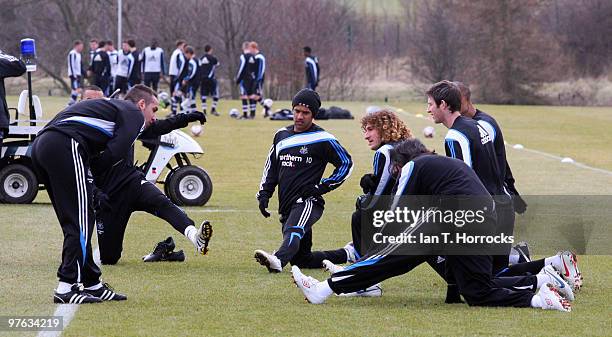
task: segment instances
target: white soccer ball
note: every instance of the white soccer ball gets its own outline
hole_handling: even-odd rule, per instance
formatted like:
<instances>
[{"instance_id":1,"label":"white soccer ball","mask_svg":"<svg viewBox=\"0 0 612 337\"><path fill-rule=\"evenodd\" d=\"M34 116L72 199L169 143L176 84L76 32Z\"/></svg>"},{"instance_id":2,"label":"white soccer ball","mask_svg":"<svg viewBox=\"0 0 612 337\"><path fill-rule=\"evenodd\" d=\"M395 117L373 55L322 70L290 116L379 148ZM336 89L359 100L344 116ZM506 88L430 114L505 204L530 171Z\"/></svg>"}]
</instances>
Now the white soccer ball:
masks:
<instances>
[{"instance_id":1,"label":"white soccer ball","mask_svg":"<svg viewBox=\"0 0 612 337\"><path fill-rule=\"evenodd\" d=\"M428 126L423 129L423 133L424 137L429 138L433 138L435 134L435 131L434 127L430 126Z\"/></svg>"},{"instance_id":2,"label":"white soccer ball","mask_svg":"<svg viewBox=\"0 0 612 337\"><path fill-rule=\"evenodd\" d=\"M200 136L203 131L202 125L196 124L191 127L191 132L194 137L196 137Z\"/></svg>"},{"instance_id":3,"label":"white soccer ball","mask_svg":"<svg viewBox=\"0 0 612 337\"><path fill-rule=\"evenodd\" d=\"M161 100L169 100L170 98L168 93L163 91L158 94L158 99Z\"/></svg>"},{"instance_id":4,"label":"white soccer ball","mask_svg":"<svg viewBox=\"0 0 612 337\"><path fill-rule=\"evenodd\" d=\"M268 108L271 108L273 104L273 100L269 98L267 98L263 100L263 105Z\"/></svg>"},{"instance_id":5,"label":"white soccer ball","mask_svg":"<svg viewBox=\"0 0 612 337\"><path fill-rule=\"evenodd\" d=\"M237 118L239 117L239 113L238 109L234 108L230 110L229 115L229 116L233 118Z\"/></svg>"},{"instance_id":6,"label":"white soccer ball","mask_svg":"<svg viewBox=\"0 0 612 337\"><path fill-rule=\"evenodd\" d=\"M377 106L368 106L366 109L366 114L372 114L381 110L381 108Z\"/></svg>"}]
</instances>

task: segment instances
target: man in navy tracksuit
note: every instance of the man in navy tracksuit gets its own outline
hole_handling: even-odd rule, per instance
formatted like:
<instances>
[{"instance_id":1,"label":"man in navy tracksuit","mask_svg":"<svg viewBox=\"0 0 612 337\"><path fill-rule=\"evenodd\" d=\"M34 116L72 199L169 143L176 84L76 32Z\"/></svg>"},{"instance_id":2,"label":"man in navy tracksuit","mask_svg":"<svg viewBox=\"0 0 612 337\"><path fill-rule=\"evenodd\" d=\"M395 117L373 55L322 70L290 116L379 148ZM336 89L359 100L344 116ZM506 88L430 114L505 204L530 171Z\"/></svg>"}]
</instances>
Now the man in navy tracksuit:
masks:
<instances>
[{"instance_id":1,"label":"man in navy tracksuit","mask_svg":"<svg viewBox=\"0 0 612 337\"><path fill-rule=\"evenodd\" d=\"M428 112L436 123L442 124L449 129L445 139L445 151L447 156L461 160L468 166L473 169L494 200L496 209L498 232L511 235L514 221L514 213L510 196L504 192L503 181L491 135L477 122L468 118L461 116L461 94L459 88L453 83L449 81L442 81L435 84L426 92L428 99ZM496 274L508 265L508 257L496 255L492 264L492 274ZM449 285L449 291L447 295L447 302L458 302L459 298L452 279L448 279Z\"/></svg>"},{"instance_id":2,"label":"man in navy tracksuit","mask_svg":"<svg viewBox=\"0 0 612 337\"><path fill-rule=\"evenodd\" d=\"M255 258L261 264L267 267L270 272L280 272L287 263L307 268L320 268L323 260L327 259L334 263L344 263L347 259L347 253L345 249L321 252L312 252L312 226L322 215L324 204L322 195L340 186L349 176L353 167L351 157L334 136L313 123L321 103L317 93L309 89L303 89L296 94L292 101L294 117L294 124L277 131L266 161L259 191L257 197L261 213L266 217L270 216L266 209L276 186L278 185L279 195L279 211L282 225L283 241L279 249L273 254L260 250L255 250ZM336 168L330 177L322 179L327 163L331 163Z\"/></svg>"},{"instance_id":3,"label":"man in navy tracksuit","mask_svg":"<svg viewBox=\"0 0 612 337\"><path fill-rule=\"evenodd\" d=\"M54 295L54 303L71 303L75 304L99 302L103 300L126 300L125 296L115 292L100 280L101 272L93 260L91 241L95 219L92 200L92 180L88 175L89 170L95 174L109 170L122 161L130 150L138 135L155 120L155 109L158 105L156 94L148 87L136 86L127 93L124 100L95 99L82 101L70 106L56 115L39 134L32 145L32 157L34 168L45 185L64 234L62 261L58 271L59 283Z\"/></svg>"},{"instance_id":4,"label":"man in navy tracksuit","mask_svg":"<svg viewBox=\"0 0 612 337\"><path fill-rule=\"evenodd\" d=\"M134 151L133 146L123 161L109 169L94 176L96 187L94 194L96 207L96 221L101 264L116 264L122 255L124 235L131 214L136 211L144 211L154 215L166 221L176 230L187 238L194 246L197 252L203 255L207 252L208 242L212 233L212 227L208 221L203 221L199 229L194 226L193 220L188 217L186 213L170 201L166 195L152 183L146 180L144 172L134 165ZM140 135L139 139L155 139L174 130L187 126L189 122L199 121L203 123L207 120L202 112L190 112L155 121Z\"/></svg>"},{"instance_id":5,"label":"man in navy tracksuit","mask_svg":"<svg viewBox=\"0 0 612 337\"><path fill-rule=\"evenodd\" d=\"M491 277L491 258L486 255L447 255L446 260L446 274L452 276L469 305L483 306L528 307L569 311L571 306L567 300L573 300L573 294L559 276L552 274L517 277ZM484 211L485 223L495 222L495 214L492 209L494 201L474 171L460 161L434 154L429 151L416 138L397 144L392 151L394 166L401 167L396 196L434 196L442 200L456 196L472 196L476 208ZM358 262L331 275L329 279L321 282L303 274L297 266L292 266L292 275L295 282L310 303L320 304L333 294L352 294L370 288L386 279L407 273L432 257L427 255L413 255L402 253L402 243L383 244L369 252ZM403 228L403 233L416 235L428 230L430 224L423 222ZM561 296L561 291L568 299ZM390 209L396 209L394 204Z\"/></svg>"}]
</instances>

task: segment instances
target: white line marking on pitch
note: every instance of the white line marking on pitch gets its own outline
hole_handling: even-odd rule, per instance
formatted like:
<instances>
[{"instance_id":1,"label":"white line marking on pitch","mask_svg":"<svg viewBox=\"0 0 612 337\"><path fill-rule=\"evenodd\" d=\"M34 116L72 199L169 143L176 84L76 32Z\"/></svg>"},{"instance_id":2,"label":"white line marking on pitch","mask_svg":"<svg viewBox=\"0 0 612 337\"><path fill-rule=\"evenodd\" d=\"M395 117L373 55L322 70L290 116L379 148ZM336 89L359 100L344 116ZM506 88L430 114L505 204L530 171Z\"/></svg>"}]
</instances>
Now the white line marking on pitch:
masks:
<instances>
[{"instance_id":1,"label":"white line marking on pitch","mask_svg":"<svg viewBox=\"0 0 612 337\"><path fill-rule=\"evenodd\" d=\"M74 317L76 313L79 308L79 304L59 304L54 312L53 316L63 316L63 330L65 330L68 326ZM37 336L40 337L58 337L62 335L62 331L40 331ZM97 246L94 252L93 251L95 263L99 266L101 265L100 258L99 248Z\"/></svg>"},{"instance_id":2,"label":"white line marking on pitch","mask_svg":"<svg viewBox=\"0 0 612 337\"><path fill-rule=\"evenodd\" d=\"M570 163L563 163L566 164L571 164L577 167L590 170L608 175L612 175L612 171L604 169L594 167L578 162L574 162ZM545 152L537 150L525 148L523 148L518 151L522 150L547 157L553 159L562 160L563 157L558 156ZM410 117L417 118L414 114L402 110L398 112ZM506 146L510 147L514 146L511 144L506 144ZM394 107L389 107L397 111L398 109Z\"/></svg>"}]
</instances>

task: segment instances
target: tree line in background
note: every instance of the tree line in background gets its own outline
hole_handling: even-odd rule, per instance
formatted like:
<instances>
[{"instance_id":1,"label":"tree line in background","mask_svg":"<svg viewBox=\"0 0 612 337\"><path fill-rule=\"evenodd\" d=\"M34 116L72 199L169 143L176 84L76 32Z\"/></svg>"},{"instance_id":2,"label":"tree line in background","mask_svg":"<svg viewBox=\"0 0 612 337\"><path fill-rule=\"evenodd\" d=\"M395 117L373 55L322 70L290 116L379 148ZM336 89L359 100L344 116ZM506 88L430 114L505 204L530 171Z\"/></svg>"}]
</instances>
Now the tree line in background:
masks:
<instances>
[{"instance_id":1,"label":"tree line in background","mask_svg":"<svg viewBox=\"0 0 612 337\"><path fill-rule=\"evenodd\" d=\"M460 80L470 84L481 101L492 103L542 103L536 92L543 83L601 77L608 74L612 60L612 0L400 0L401 5L392 13L370 13L361 11L349 0L149 0L145 1L123 0L123 39L134 38L140 50L157 38L168 59L177 39L185 39L201 54L206 43L212 45L221 65L218 71L224 96L238 97L237 87L233 85L243 41L257 41L267 60L265 95L275 99L287 99L304 85L304 60L301 47L308 45L319 58L322 75L318 89L325 99L359 99L368 82L377 79L391 79L425 85L444 79ZM60 86L69 92L66 71L66 56L74 40L82 39L87 47L90 38L116 40L117 0L0 0L0 48L17 54L19 38L34 37L37 41L39 67ZM85 50L83 60L89 61Z\"/></svg>"}]
</instances>

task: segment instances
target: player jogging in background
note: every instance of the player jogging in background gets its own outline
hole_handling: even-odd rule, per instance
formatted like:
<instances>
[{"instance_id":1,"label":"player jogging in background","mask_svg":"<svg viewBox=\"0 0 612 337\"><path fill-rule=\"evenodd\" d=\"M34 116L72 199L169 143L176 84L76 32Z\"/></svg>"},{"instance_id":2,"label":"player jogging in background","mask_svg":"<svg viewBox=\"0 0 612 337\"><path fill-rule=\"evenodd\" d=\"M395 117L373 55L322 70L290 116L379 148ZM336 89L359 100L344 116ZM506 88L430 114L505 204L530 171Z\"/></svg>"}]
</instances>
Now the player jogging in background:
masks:
<instances>
[{"instance_id":1,"label":"player jogging in background","mask_svg":"<svg viewBox=\"0 0 612 337\"><path fill-rule=\"evenodd\" d=\"M216 78L216 69L220 64L217 59L212 53L213 49L210 45L205 45L204 50L205 54L201 58L199 63L200 81L200 87L202 110L206 115L207 109L207 97L212 95L211 114L216 116L220 116L216 109L219 99L219 95L218 84Z\"/></svg>"},{"instance_id":2,"label":"player jogging in background","mask_svg":"<svg viewBox=\"0 0 612 337\"><path fill-rule=\"evenodd\" d=\"M172 96L176 87L176 83L178 79L178 77L182 72L186 64L185 60L184 51L184 47L186 46L186 42L183 40L176 40L176 48L171 54L169 63L168 74L170 77L170 95Z\"/></svg>"},{"instance_id":3,"label":"player jogging in background","mask_svg":"<svg viewBox=\"0 0 612 337\"><path fill-rule=\"evenodd\" d=\"M69 105L76 103L80 91L82 80L82 62L81 53L83 49L83 42L79 40L76 40L73 45L73 49L69 52L67 60L68 66L68 74L70 79L71 93L70 100L68 104Z\"/></svg>"},{"instance_id":4,"label":"player jogging in background","mask_svg":"<svg viewBox=\"0 0 612 337\"><path fill-rule=\"evenodd\" d=\"M101 282L101 271L94 261L92 252L91 243L95 218L92 199L93 185L89 175L90 168L94 175L107 171L125 158L140 132L151 124L155 119L155 110L159 104L154 92L135 87L126 95L125 100L94 99L82 101L72 105L56 115L37 136L32 145L32 161L38 176L45 185L64 235L62 262L58 270L59 283L54 295L54 302L75 304L100 302L104 300L125 300L126 296L116 293L106 284Z\"/></svg>"},{"instance_id":5,"label":"player jogging in background","mask_svg":"<svg viewBox=\"0 0 612 337\"><path fill-rule=\"evenodd\" d=\"M134 70L135 60L129 45L127 41L122 42L122 49L119 54L119 62L116 75L115 82L115 90L119 88L121 95L125 95L128 89L128 82Z\"/></svg>"},{"instance_id":6,"label":"player jogging in background","mask_svg":"<svg viewBox=\"0 0 612 337\"><path fill-rule=\"evenodd\" d=\"M154 91L158 91L158 85L161 77L165 74L164 53L163 49L158 46L157 40L153 40L151 46L146 47L142 52L141 57L141 69L144 76L144 85L151 87Z\"/></svg>"},{"instance_id":7,"label":"player jogging in background","mask_svg":"<svg viewBox=\"0 0 612 337\"><path fill-rule=\"evenodd\" d=\"M260 211L265 218L271 215L266 209L276 187L278 185L279 210L283 239L282 244L276 252L270 253L263 250L255 250L255 259L272 273L280 272L287 263L306 268L320 268L323 260L327 259L334 263L346 262L348 253L345 249L330 251L312 252L312 228L322 215L324 206L322 195L336 189L350 176L353 166L350 156L334 136L313 123L321 104L318 94L310 89L303 89L296 94L292 101L295 124L279 129L276 133L265 164L259 191L257 195ZM326 167L329 162L336 168L330 177L322 179Z\"/></svg>"},{"instance_id":8,"label":"player jogging in background","mask_svg":"<svg viewBox=\"0 0 612 337\"><path fill-rule=\"evenodd\" d=\"M109 87L106 93L107 96L113 93L117 89L116 80L117 73L119 64L119 54L114 45L112 40L108 40L106 43L106 49L109 57L110 67L111 65L110 72L110 82Z\"/></svg>"},{"instance_id":9,"label":"player jogging in background","mask_svg":"<svg viewBox=\"0 0 612 337\"><path fill-rule=\"evenodd\" d=\"M141 57L140 53L136 47L136 42L132 39L126 41L129 45L130 51L134 59L134 63L133 70L128 80L128 87L130 88L136 85L141 83L142 78L141 69Z\"/></svg>"},{"instance_id":10,"label":"player jogging in background","mask_svg":"<svg viewBox=\"0 0 612 337\"><path fill-rule=\"evenodd\" d=\"M91 39L89 43L89 65L91 65L93 61L94 56L98 48L99 48L97 39Z\"/></svg>"},{"instance_id":11,"label":"player jogging in background","mask_svg":"<svg viewBox=\"0 0 612 337\"><path fill-rule=\"evenodd\" d=\"M254 94L256 87L255 74L257 70L256 62L250 48L250 42L246 41L242 46L243 52L240 57L240 61L238 71L236 78L236 82L239 86L241 103L242 103L242 113L243 111L242 119L249 119L250 97Z\"/></svg>"},{"instance_id":12,"label":"player jogging in background","mask_svg":"<svg viewBox=\"0 0 612 337\"><path fill-rule=\"evenodd\" d=\"M174 81L174 87L172 91L173 93L171 100L171 114L176 115L179 111L179 109L187 110L188 106L185 108L183 103L188 104L189 92L189 80L195 75L194 71L197 72L197 69L194 70L193 64L189 62L194 56L195 52L192 46L185 46L185 52L181 54L184 65L181 69L181 71L176 77Z\"/></svg>"},{"instance_id":13,"label":"player jogging in background","mask_svg":"<svg viewBox=\"0 0 612 337\"><path fill-rule=\"evenodd\" d=\"M306 87L315 90L318 85L320 73L320 70L317 57L313 56L311 47L307 46L303 48L305 59Z\"/></svg>"},{"instance_id":14,"label":"player jogging in background","mask_svg":"<svg viewBox=\"0 0 612 337\"><path fill-rule=\"evenodd\" d=\"M447 275L452 275L457 282L460 291L470 306L530 307L566 311L572 310L569 302L574 299L573 293L567 284L557 274L546 271L536 276L529 276L509 278L494 278L491 274L491 261L489 255L448 255L446 263ZM442 201L444 196L473 196L478 209L489 210L482 213L489 221L494 222L493 200L473 170L459 161L446 157L436 155L429 151L416 139L411 139L398 144L393 150L391 156L395 167L401 168L396 196L439 196ZM405 254L398 250L402 244L383 243L379 248L370 252L356 263L334 274L328 279L321 282L302 273L299 267L292 266L292 276L295 283L304 295L307 301L313 304L321 304L334 293L353 295L360 290L369 288L389 278L407 273L431 257L427 255L413 255ZM408 226L402 233L416 235L429 226L421 226L422 222ZM444 203L435 203L444 210ZM395 209L395 203L389 209Z\"/></svg>"},{"instance_id":15,"label":"player jogging in background","mask_svg":"<svg viewBox=\"0 0 612 337\"><path fill-rule=\"evenodd\" d=\"M90 71L92 75L93 84L101 88L105 95L108 95L108 91L110 80L110 71L111 67L109 57L106 51L106 42L101 40L98 44L98 47L93 57L92 62L90 65Z\"/></svg>"},{"instance_id":16,"label":"player jogging in background","mask_svg":"<svg viewBox=\"0 0 612 337\"><path fill-rule=\"evenodd\" d=\"M198 75L199 61L196 56L194 48L188 45L185 49L185 54L187 65L186 70L186 74L182 81L182 88L181 90L184 94L185 101L182 103L182 107L184 107L185 112L192 112L196 111L196 94L200 81Z\"/></svg>"},{"instance_id":17,"label":"player jogging in background","mask_svg":"<svg viewBox=\"0 0 612 337\"><path fill-rule=\"evenodd\" d=\"M93 63L94 56L98 47L98 40L96 39L91 39L89 42L89 56L87 69L86 74L90 85L95 85L95 80L93 72L91 71L91 67Z\"/></svg>"},{"instance_id":18,"label":"player jogging in background","mask_svg":"<svg viewBox=\"0 0 612 337\"><path fill-rule=\"evenodd\" d=\"M264 55L260 51L257 42L250 42L250 49L254 56L255 61L256 65L255 80L255 89L253 95L249 97L250 113L251 118L254 118L256 111L256 107L257 103L261 104L264 109L264 117L269 117L270 113L270 107L264 104L263 93L263 89L265 77L266 65L266 60Z\"/></svg>"}]
</instances>

